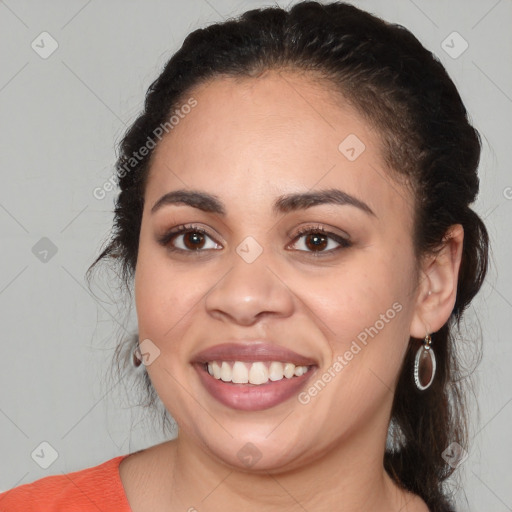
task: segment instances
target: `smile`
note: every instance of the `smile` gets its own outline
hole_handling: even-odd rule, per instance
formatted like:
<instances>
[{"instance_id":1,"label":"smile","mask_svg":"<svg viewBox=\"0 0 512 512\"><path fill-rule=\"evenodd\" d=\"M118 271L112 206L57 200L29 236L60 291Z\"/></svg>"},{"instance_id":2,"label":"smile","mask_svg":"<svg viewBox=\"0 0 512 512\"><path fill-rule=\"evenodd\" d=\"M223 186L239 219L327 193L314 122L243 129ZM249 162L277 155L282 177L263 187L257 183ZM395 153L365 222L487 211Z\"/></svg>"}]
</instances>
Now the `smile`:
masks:
<instances>
[{"instance_id":1,"label":"smile","mask_svg":"<svg viewBox=\"0 0 512 512\"><path fill-rule=\"evenodd\" d=\"M223 344L211 346L195 355L191 362L197 373L202 385L211 397L229 408L246 411L258 411L277 406L299 393L318 367L318 362L313 359L276 344L255 340L231 340Z\"/></svg>"},{"instance_id":2,"label":"smile","mask_svg":"<svg viewBox=\"0 0 512 512\"><path fill-rule=\"evenodd\" d=\"M290 379L294 377L299 377L308 372L310 366L297 366L291 362L283 363L278 361L266 362L259 361L250 363L240 361L230 362L224 361L220 362L215 361L206 363L206 368L209 374L215 378L224 382L230 382L240 384L248 384L259 385L266 384L269 380L273 382L282 380L283 378Z\"/></svg>"},{"instance_id":3,"label":"smile","mask_svg":"<svg viewBox=\"0 0 512 512\"><path fill-rule=\"evenodd\" d=\"M219 378L208 371L208 364L193 364L197 372L202 385L211 397L229 408L244 411L260 411L274 407L299 394L304 388L308 380L315 372L316 366L296 366L290 363L271 362L268 371L264 362L253 362L248 370L245 364L239 361L233 362L233 368L225 361L220 364L214 362L210 363L212 371L221 372ZM238 370L235 366L237 362L243 364L245 369L239 372L244 374L244 379L237 379ZM277 378L281 372L276 369L280 363L283 377ZM238 383L234 380L245 380L246 372L248 382ZM291 370L293 365L293 375L289 377ZM222 379L223 366L225 380ZM249 380L253 380L259 383L253 383ZM276 363L271 370L272 363ZM272 374L275 380L270 379Z\"/></svg>"}]
</instances>

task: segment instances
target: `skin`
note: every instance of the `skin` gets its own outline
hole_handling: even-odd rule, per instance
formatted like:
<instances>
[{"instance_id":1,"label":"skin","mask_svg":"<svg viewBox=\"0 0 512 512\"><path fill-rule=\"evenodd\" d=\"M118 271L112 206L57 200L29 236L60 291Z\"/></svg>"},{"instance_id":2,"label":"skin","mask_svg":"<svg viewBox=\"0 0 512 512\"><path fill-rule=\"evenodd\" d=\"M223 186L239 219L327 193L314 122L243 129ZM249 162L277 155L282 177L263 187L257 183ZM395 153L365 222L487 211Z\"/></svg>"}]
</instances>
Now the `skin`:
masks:
<instances>
[{"instance_id":1,"label":"skin","mask_svg":"<svg viewBox=\"0 0 512 512\"><path fill-rule=\"evenodd\" d=\"M161 353L146 369L159 396L180 427L178 438L134 454L122 461L119 471L133 512L169 510L229 511L233 510L386 511L428 511L422 499L399 489L383 469L383 458L394 389L410 336L421 339L446 323L454 306L463 235L462 226L454 225L440 254L416 262L412 244L412 217L414 201L410 190L394 181L385 166L380 136L353 108L313 78L289 71L270 71L257 78L219 78L190 92L199 103L156 147L147 184L135 281L135 293L140 340L150 339ZM231 338L255 338L269 340L320 362L309 383L324 374L365 328L373 325L397 302L403 307L307 405L294 397L270 409L252 412L236 411L216 402L204 388L190 362L195 353ZM367 203L376 215L372 216L353 206L325 204L276 215L271 206L280 195L332 188L342 190ZM152 214L150 210L163 194L179 189L198 190L215 195L223 204L227 215L208 213L184 204L167 205ZM207 229L203 252L186 254L171 251L156 240L168 230L186 222ZM323 257L314 256L315 247L294 235L300 227L321 227L341 235L348 232L353 244L345 249L332 238L323 251L340 248ZM355 134L367 147L355 161L349 161L337 148L349 134ZM254 262L248 264L235 250L247 236L253 237L264 250ZM258 463L248 469L237 456L238 451L249 441L262 453ZM184 235L173 240L176 247L186 248Z\"/></svg>"}]
</instances>

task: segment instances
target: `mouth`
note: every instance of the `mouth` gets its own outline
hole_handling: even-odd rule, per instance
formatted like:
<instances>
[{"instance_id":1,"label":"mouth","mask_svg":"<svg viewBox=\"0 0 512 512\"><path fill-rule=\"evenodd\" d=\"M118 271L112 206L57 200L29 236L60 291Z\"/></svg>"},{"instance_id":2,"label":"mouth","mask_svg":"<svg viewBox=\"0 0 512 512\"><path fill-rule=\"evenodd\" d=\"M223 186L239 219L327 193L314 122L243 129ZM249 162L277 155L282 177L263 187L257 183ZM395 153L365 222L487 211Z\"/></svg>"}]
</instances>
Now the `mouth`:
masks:
<instances>
[{"instance_id":1,"label":"mouth","mask_svg":"<svg viewBox=\"0 0 512 512\"><path fill-rule=\"evenodd\" d=\"M229 343L212 347L198 354L192 362L202 384L211 396L224 405L233 409L248 411L257 411L267 409L278 405L299 393L318 366L314 361L282 347L261 343L251 343L245 345Z\"/></svg>"},{"instance_id":2,"label":"mouth","mask_svg":"<svg viewBox=\"0 0 512 512\"><path fill-rule=\"evenodd\" d=\"M303 365L297 366L290 362L271 361L273 362L263 361L248 362L238 361L213 361L204 364L203 369L216 379L237 384L242 384L263 385L270 381L274 382L301 376L308 372L313 367Z\"/></svg>"}]
</instances>

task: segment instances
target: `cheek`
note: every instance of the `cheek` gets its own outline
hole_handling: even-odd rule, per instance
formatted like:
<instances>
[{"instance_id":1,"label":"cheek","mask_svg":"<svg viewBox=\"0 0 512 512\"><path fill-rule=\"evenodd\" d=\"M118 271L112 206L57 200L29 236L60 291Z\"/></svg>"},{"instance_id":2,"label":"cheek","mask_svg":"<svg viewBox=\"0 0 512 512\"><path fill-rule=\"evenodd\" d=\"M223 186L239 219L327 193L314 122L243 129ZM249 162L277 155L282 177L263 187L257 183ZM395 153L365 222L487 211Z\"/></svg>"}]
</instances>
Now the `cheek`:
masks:
<instances>
[{"instance_id":1,"label":"cheek","mask_svg":"<svg viewBox=\"0 0 512 512\"><path fill-rule=\"evenodd\" d=\"M162 341L169 339L175 329L179 329L179 323L185 319L187 314L198 300L199 288L194 282L187 278L187 274L179 271L171 265L163 252L155 249L147 249L141 245L135 276L135 299L139 328L139 336Z\"/></svg>"},{"instance_id":2,"label":"cheek","mask_svg":"<svg viewBox=\"0 0 512 512\"><path fill-rule=\"evenodd\" d=\"M359 382L371 370L382 378L383 382L391 382L401 363L408 338L408 324L411 315L410 274L409 263L404 257L390 251L387 257L379 257L375 254L368 254L357 262L317 281L312 281L305 278L302 284L308 291L305 301L310 309L320 319L330 345L333 361L339 356L343 357L342 364L351 367L345 374L350 374Z\"/></svg>"},{"instance_id":3,"label":"cheek","mask_svg":"<svg viewBox=\"0 0 512 512\"><path fill-rule=\"evenodd\" d=\"M357 262L343 266L324 275L313 279L309 277L299 277L298 289L307 290L304 299L315 313L325 322L327 329L343 338L374 323L378 319L380 314L386 312L398 298L399 292L393 279L386 267L371 258L362 258Z\"/></svg>"}]
</instances>

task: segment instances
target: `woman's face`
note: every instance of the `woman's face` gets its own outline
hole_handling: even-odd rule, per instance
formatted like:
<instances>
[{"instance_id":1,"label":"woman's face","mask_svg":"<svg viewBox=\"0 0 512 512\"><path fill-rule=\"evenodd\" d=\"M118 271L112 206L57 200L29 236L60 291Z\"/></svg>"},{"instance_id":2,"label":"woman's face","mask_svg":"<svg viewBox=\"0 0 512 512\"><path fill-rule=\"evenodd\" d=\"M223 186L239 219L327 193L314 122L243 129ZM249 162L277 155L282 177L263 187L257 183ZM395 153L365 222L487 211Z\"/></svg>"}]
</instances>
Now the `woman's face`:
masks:
<instances>
[{"instance_id":1,"label":"woman's face","mask_svg":"<svg viewBox=\"0 0 512 512\"><path fill-rule=\"evenodd\" d=\"M385 167L379 136L349 105L307 77L288 73L269 72L256 79L219 78L194 90L188 105L155 150L146 190L135 283L139 336L151 380L162 401L180 427L179 440L235 467L270 470L296 467L349 446L371 456L384 446L395 384L408 342L415 310L416 269L412 243L412 200L409 192L390 178ZM167 236L184 224L187 232Z\"/></svg>"}]
</instances>

